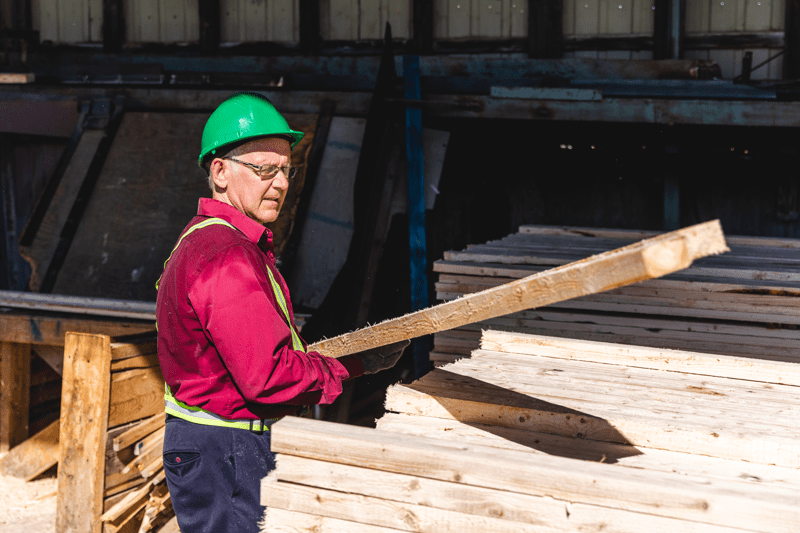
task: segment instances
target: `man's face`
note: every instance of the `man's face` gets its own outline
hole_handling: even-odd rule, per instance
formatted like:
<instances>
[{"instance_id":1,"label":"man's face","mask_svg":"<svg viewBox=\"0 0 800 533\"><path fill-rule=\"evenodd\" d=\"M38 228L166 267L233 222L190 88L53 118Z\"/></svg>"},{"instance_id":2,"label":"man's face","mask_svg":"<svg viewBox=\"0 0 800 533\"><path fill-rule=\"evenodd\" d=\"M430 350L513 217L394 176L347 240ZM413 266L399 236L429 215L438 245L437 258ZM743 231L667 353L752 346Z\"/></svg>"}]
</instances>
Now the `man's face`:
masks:
<instances>
[{"instance_id":1,"label":"man's face","mask_svg":"<svg viewBox=\"0 0 800 533\"><path fill-rule=\"evenodd\" d=\"M252 168L229 159L217 159L212 162L212 172L218 172L213 177L216 187L213 197L230 204L251 219L263 224L275 221L283 204L289 186L288 177L282 172L278 172L272 179L260 177ZM233 157L237 160L257 166L270 165L282 167L289 165L291 153L289 140L274 137L256 140L246 145L246 152Z\"/></svg>"}]
</instances>

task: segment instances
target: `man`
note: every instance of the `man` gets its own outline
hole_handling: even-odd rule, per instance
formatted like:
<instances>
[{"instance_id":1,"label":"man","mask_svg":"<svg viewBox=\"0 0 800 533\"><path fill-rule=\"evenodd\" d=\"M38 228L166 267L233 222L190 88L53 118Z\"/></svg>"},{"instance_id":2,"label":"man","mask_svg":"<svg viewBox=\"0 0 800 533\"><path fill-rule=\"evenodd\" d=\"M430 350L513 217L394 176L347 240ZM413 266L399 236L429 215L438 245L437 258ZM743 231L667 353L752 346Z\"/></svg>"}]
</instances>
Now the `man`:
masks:
<instances>
[{"instance_id":1,"label":"man","mask_svg":"<svg viewBox=\"0 0 800 533\"><path fill-rule=\"evenodd\" d=\"M182 533L256 532L263 512L259 492L260 481L276 465L270 447L270 425L284 416L296 414L306 405L331 403L342 391L342 381L391 367L397 362L408 341L335 360L306 350L306 344L296 332L287 286L276 268L271 232L262 225L276 220L295 170L290 165L291 150L302 138L304 133L293 131L267 98L251 93L237 93L222 103L210 117L203 131L199 164L206 170L213 197L200 199L198 212L180 236L158 284L157 313L159 359L166 383L165 396L167 418L163 457L168 486Z\"/></svg>"}]
</instances>

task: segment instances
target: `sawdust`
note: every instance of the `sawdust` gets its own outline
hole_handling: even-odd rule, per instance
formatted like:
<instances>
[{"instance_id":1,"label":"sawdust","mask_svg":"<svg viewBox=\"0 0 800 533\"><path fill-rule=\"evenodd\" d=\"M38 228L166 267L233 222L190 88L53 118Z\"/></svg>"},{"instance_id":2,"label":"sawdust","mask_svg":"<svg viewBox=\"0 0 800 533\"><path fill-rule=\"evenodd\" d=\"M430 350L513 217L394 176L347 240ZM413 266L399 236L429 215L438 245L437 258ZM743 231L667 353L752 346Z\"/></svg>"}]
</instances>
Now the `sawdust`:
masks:
<instances>
[{"instance_id":1,"label":"sawdust","mask_svg":"<svg viewBox=\"0 0 800 533\"><path fill-rule=\"evenodd\" d=\"M0 533L46 533L55 532L55 527L57 480L55 476L47 474L29 483L14 477L0 475Z\"/></svg>"}]
</instances>

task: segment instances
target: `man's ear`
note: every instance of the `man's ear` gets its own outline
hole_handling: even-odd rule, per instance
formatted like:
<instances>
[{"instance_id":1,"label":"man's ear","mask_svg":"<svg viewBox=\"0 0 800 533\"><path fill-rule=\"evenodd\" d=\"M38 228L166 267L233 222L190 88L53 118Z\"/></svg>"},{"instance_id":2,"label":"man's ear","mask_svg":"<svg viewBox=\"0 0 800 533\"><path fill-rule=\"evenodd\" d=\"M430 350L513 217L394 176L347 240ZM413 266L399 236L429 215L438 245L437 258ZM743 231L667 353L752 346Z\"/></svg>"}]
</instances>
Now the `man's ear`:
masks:
<instances>
[{"instance_id":1,"label":"man's ear","mask_svg":"<svg viewBox=\"0 0 800 533\"><path fill-rule=\"evenodd\" d=\"M228 168L224 163L222 159L216 158L210 163L210 173L215 187L223 190L227 189L229 176L228 175Z\"/></svg>"}]
</instances>

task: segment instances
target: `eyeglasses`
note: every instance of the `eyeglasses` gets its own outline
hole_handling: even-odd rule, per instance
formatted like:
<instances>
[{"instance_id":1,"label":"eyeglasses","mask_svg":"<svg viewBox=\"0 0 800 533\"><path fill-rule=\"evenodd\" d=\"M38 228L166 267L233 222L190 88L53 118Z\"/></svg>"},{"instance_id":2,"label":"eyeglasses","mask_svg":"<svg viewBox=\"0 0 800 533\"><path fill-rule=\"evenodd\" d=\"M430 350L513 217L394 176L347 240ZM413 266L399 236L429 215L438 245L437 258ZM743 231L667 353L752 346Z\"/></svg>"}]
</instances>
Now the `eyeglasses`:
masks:
<instances>
[{"instance_id":1,"label":"eyeglasses","mask_svg":"<svg viewBox=\"0 0 800 533\"><path fill-rule=\"evenodd\" d=\"M292 180L296 175L298 169L290 166L281 167L267 164L259 166L230 157L223 158L246 166L250 168L262 179L274 179L279 171L283 172L287 180Z\"/></svg>"}]
</instances>

